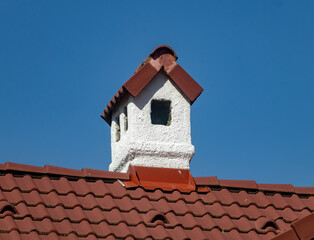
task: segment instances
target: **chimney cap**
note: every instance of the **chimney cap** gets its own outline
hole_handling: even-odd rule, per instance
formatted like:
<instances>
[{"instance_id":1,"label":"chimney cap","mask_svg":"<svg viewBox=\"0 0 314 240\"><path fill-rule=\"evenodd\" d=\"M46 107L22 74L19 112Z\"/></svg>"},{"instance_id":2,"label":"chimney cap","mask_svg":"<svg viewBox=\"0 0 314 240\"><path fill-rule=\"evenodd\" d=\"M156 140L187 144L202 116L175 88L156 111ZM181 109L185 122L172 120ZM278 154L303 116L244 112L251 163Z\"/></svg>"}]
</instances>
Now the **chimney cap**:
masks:
<instances>
[{"instance_id":1,"label":"chimney cap","mask_svg":"<svg viewBox=\"0 0 314 240\"><path fill-rule=\"evenodd\" d=\"M190 102L191 105L202 92L203 88L183 69L180 65L176 63L178 57L172 48L166 45L160 45L152 51L149 55L136 70L132 77L126 82L123 85L119 90L117 94L110 100L101 116L110 126L111 124L111 114L113 109L119 100L127 93L135 97L137 96L159 71L163 69L167 75L169 75L174 82L181 90L185 94L187 98Z\"/></svg>"}]
</instances>

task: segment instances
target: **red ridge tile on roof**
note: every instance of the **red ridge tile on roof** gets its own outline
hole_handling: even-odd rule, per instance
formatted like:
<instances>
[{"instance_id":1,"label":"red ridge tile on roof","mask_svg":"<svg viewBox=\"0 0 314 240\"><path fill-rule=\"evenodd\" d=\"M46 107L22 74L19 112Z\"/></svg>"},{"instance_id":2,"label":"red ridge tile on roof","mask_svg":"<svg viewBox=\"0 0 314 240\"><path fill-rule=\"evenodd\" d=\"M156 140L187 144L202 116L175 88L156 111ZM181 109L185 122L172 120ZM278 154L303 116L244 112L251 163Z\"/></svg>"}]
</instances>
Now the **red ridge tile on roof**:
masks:
<instances>
[{"instance_id":1,"label":"red ridge tile on roof","mask_svg":"<svg viewBox=\"0 0 314 240\"><path fill-rule=\"evenodd\" d=\"M257 184L259 190L268 191L283 192L294 193L294 187L290 184Z\"/></svg>"},{"instance_id":2,"label":"red ridge tile on roof","mask_svg":"<svg viewBox=\"0 0 314 240\"><path fill-rule=\"evenodd\" d=\"M93 169L83 168L82 170L84 173L85 177L99 178L116 179L124 180L128 180L130 179L129 174L125 173L115 172L101 170L97 170Z\"/></svg>"},{"instance_id":3,"label":"red ridge tile on roof","mask_svg":"<svg viewBox=\"0 0 314 240\"><path fill-rule=\"evenodd\" d=\"M29 173L36 173L45 175L52 174L67 177L74 177L78 178L82 177L93 178L106 179L110 179L117 180L115 179L125 180L129 180L130 178L128 173L110 172L110 171L91 169L84 168L81 170L72 169L60 167L55 166L45 165L45 167L40 167L22 164L6 162L5 164L0 164L1 168L0 167L0 171L11 171ZM16 185L16 184L12 182L16 181L12 177L12 181L6 181L6 184L10 183ZM11 176L13 175L8 174L7 177Z\"/></svg>"},{"instance_id":4,"label":"red ridge tile on roof","mask_svg":"<svg viewBox=\"0 0 314 240\"><path fill-rule=\"evenodd\" d=\"M314 187L294 187L295 191L295 193L302 194L314 194Z\"/></svg>"},{"instance_id":5,"label":"red ridge tile on roof","mask_svg":"<svg viewBox=\"0 0 314 240\"><path fill-rule=\"evenodd\" d=\"M6 166L4 164L0 164L0 170L6 170Z\"/></svg>"},{"instance_id":6,"label":"red ridge tile on roof","mask_svg":"<svg viewBox=\"0 0 314 240\"><path fill-rule=\"evenodd\" d=\"M28 165L16 163L8 162L6 162L5 165L5 169L2 170L6 170L23 171L29 172L40 173L45 172L45 169L42 167Z\"/></svg>"},{"instance_id":7,"label":"red ridge tile on roof","mask_svg":"<svg viewBox=\"0 0 314 240\"><path fill-rule=\"evenodd\" d=\"M62 175L68 176L83 177L84 175L84 173L83 172L79 170L71 169L60 167L53 166L47 165L45 165L45 166L47 173L51 174Z\"/></svg>"},{"instance_id":8,"label":"red ridge tile on roof","mask_svg":"<svg viewBox=\"0 0 314 240\"><path fill-rule=\"evenodd\" d=\"M205 185L216 186L220 186L220 184L217 178L218 177L194 177L195 184L198 185Z\"/></svg>"},{"instance_id":9,"label":"red ridge tile on roof","mask_svg":"<svg viewBox=\"0 0 314 240\"><path fill-rule=\"evenodd\" d=\"M257 183L256 185L255 181L243 180L219 180L220 186L225 187L236 188L253 189L257 189Z\"/></svg>"}]
</instances>

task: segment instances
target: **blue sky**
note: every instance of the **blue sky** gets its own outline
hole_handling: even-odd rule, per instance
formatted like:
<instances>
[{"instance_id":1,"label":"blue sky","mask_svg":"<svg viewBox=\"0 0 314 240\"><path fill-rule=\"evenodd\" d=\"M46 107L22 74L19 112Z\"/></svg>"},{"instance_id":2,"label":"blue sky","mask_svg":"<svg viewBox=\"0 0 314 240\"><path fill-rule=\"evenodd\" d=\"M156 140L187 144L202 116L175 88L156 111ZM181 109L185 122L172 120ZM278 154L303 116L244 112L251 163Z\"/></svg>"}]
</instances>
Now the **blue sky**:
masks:
<instances>
[{"instance_id":1,"label":"blue sky","mask_svg":"<svg viewBox=\"0 0 314 240\"><path fill-rule=\"evenodd\" d=\"M133 73L136 68L155 47L162 44L170 45L177 53L179 63L205 90L192 106L192 141L197 151L191 163L192 176L216 176L221 179L243 179L254 180L259 183L288 183L298 186L314 186L314 1L101 1L23 1L1 0L0 8L0 162L14 162L41 166L50 165L79 169L84 167L107 170L111 159L109 126L99 117L105 106L121 86Z\"/></svg>"}]
</instances>

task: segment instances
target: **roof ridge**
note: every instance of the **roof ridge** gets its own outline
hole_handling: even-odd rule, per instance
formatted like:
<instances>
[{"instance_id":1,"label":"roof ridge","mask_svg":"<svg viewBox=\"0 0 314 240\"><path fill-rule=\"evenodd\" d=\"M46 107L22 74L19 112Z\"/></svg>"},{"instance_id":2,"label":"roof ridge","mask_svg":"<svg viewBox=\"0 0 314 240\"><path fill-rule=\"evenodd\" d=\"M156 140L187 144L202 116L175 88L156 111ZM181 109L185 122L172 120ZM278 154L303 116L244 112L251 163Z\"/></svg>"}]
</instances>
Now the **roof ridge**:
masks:
<instances>
[{"instance_id":1,"label":"roof ridge","mask_svg":"<svg viewBox=\"0 0 314 240\"><path fill-rule=\"evenodd\" d=\"M36 175L50 176L51 175L69 178L71 179L75 178L80 179L96 179L117 180L128 181L130 178L129 173L125 173L115 172L103 170L84 168L81 170L74 169L55 166L50 165L46 165L43 167L18 163L7 162L4 164L0 164L0 173L4 171L11 173L32 173ZM204 186L213 187L219 187L229 189L254 190L261 192L269 192L273 193L305 195L314 196L314 187L295 187L290 184L261 184L257 183L253 180L231 180L219 179L215 176L208 177L193 177L196 187ZM177 191L174 188L171 192ZM196 192L200 193L197 189L196 189L195 193ZM178 191L183 194L185 193Z\"/></svg>"},{"instance_id":2,"label":"roof ridge","mask_svg":"<svg viewBox=\"0 0 314 240\"><path fill-rule=\"evenodd\" d=\"M193 177L196 185L199 186L207 186L220 187L230 189L256 190L259 191L267 192L284 193L288 193L304 195L314 195L314 187L294 187L293 185L289 184L261 184L257 183L253 180L233 180L217 179L217 177L213 176L211 177Z\"/></svg>"},{"instance_id":3,"label":"roof ridge","mask_svg":"<svg viewBox=\"0 0 314 240\"><path fill-rule=\"evenodd\" d=\"M53 175L72 178L71 177L77 178L102 179L129 180L129 174L127 173L114 172L110 171L94 169L84 168L81 170L74 169L55 166L49 165L45 165L42 167L31 165L17 163L7 162L4 164L0 164L0 172L4 171L9 172L13 172L32 173L42 175Z\"/></svg>"}]
</instances>

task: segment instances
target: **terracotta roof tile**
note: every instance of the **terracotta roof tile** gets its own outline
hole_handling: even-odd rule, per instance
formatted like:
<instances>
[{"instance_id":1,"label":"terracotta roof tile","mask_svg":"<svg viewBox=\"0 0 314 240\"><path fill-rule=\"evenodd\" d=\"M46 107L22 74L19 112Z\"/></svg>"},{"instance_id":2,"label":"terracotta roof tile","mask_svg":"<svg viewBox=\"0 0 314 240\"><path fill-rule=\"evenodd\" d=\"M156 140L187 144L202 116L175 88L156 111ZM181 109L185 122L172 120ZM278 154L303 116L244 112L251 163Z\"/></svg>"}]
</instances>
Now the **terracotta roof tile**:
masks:
<instances>
[{"instance_id":1,"label":"terracotta roof tile","mask_svg":"<svg viewBox=\"0 0 314 240\"><path fill-rule=\"evenodd\" d=\"M236 188L247 189L257 189L257 183L256 185L255 181L239 180L219 180L219 185L222 187Z\"/></svg>"},{"instance_id":2,"label":"terracotta roof tile","mask_svg":"<svg viewBox=\"0 0 314 240\"><path fill-rule=\"evenodd\" d=\"M113 174L105 171L81 170L68 170L50 167L36 168L11 163L2 165L0 169L0 239L148 239L270 239L286 231L283 235L288 234L295 228L299 230L302 222L312 222L306 218L314 211L314 195L311 188L294 188L290 185L256 185L254 181L232 181L218 180L214 177L204 178L194 178L196 185L195 191L188 193L177 190L167 191L160 189L147 190L139 186L127 190L119 181L125 182L129 180L129 174ZM198 186L204 186L208 188L208 192L198 191ZM301 228L306 232L312 233L308 230ZM9 210L1 212L5 208Z\"/></svg>"},{"instance_id":3,"label":"terracotta roof tile","mask_svg":"<svg viewBox=\"0 0 314 240\"><path fill-rule=\"evenodd\" d=\"M94 207L99 206L103 210L107 210L107 211L111 209L116 206L116 202L113 199L111 195L106 195L105 197L101 198L97 197L96 199L95 197L95 200L97 204L94 205Z\"/></svg>"},{"instance_id":4,"label":"terracotta roof tile","mask_svg":"<svg viewBox=\"0 0 314 240\"><path fill-rule=\"evenodd\" d=\"M99 223L106 220L106 216L102 210L98 207L96 207L94 208L89 211L84 211L84 213L86 214L87 220L88 218L91 223Z\"/></svg>"},{"instance_id":5,"label":"terracotta roof tile","mask_svg":"<svg viewBox=\"0 0 314 240\"><path fill-rule=\"evenodd\" d=\"M199 200L193 203L194 204L189 204L189 208L193 214L194 216L198 216L200 217L206 214L207 213L207 209L204 205L202 201Z\"/></svg>"},{"instance_id":6,"label":"terracotta roof tile","mask_svg":"<svg viewBox=\"0 0 314 240\"><path fill-rule=\"evenodd\" d=\"M99 170L84 168L81 170L84 172L84 176L87 177L94 178L111 179L129 180L129 176L127 173L111 172L107 171Z\"/></svg>"},{"instance_id":7,"label":"terracotta roof tile","mask_svg":"<svg viewBox=\"0 0 314 240\"><path fill-rule=\"evenodd\" d=\"M198 194L200 193L194 192L189 193L191 194L185 194L184 197L184 201L187 203L194 203L198 201L203 201L202 197L205 195L202 193Z\"/></svg>"},{"instance_id":8,"label":"terracotta roof tile","mask_svg":"<svg viewBox=\"0 0 314 240\"><path fill-rule=\"evenodd\" d=\"M50 217L52 215L56 215L57 213L57 211L53 211L49 210L52 208L45 208L47 207L43 204L39 204L35 206L25 206L27 205L23 202L17 205L18 212L20 217L32 216L35 219L42 219ZM54 217L52 217L56 219L58 218ZM59 218L62 219L64 218Z\"/></svg>"},{"instance_id":9,"label":"terracotta roof tile","mask_svg":"<svg viewBox=\"0 0 314 240\"><path fill-rule=\"evenodd\" d=\"M42 194L41 197L42 198L45 205L45 206L50 207L54 207L58 205L62 205L63 206L65 205L63 201L62 203L58 195L55 191L52 191L47 194Z\"/></svg>"},{"instance_id":10,"label":"terracotta roof tile","mask_svg":"<svg viewBox=\"0 0 314 240\"><path fill-rule=\"evenodd\" d=\"M238 204L242 207L247 207L255 203L253 199L251 197L252 194L250 194L244 190L242 190L240 191L235 194L233 194L233 197Z\"/></svg>"},{"instance_id":11,"label":"terracotta roof tile","mask_svg":"<svg viewBox=\"0 0 314 240\"><path fill-rule=\"evenodd\" d=\"M314 213L311 214L306 216L298 220L291 224L293 228L299 237L300 239L309 240L314 238Z\"/></svg>"},{"instance_id":12,"label":"terracotta roof tile","mask_svg":"<svg viewBox=\"0 0 314 240\"><path fill-rule=\"evenodd\" d=\"M196 185L207 185L216 186L220 186L219 182L217 178L218 177L194 177L194 182L195 180Z\"/></svg>"},{"instance_id":13,"label":"terracotta roof tile","mask_svg":"<svg viewBox=\"0 0 314 240\"><path fill-rule=\"evenodd\" d=\"M66 195L58 195L58 198L55 200L60 201L56 204L61 205L67 208L74 208L75 206L79 206L81 205L87 208L90 208L90 206L86 204L91 204L87 201L84 202L85 205L82 205L82 199L86 200L85 199L85 197L76 196L74 193L70 193Z\"/></svg>"},{"instance_id":14,"label":"terracotta roof tile","mask_svg":"<svg viewBox=\"0 0 314 240\"><path fill-rule=\"evenodd\" d=\"M149 197L150 200L157 201L160 199L165 198L165 196L163 192L159 189L156 189L152 192L145 192L142 188L138 188L142 190L140 191L144 191L143 195L144 197L144 194Z\"/></svg>"},{"instance_id":15,"label":"terracotta roof tile","mask_svg":"<svg viewBox=\"0 0 314 240\"><path fill-rule=\"evenodd\" d=\"M89 190L90 188L91 193L97 197L103 197L108 194L110 194L110 192L103 181L102 180L98 180L94 182L86 182L86 185L87 183Z\"/></svg>"},{"instance_id":16,"label":"terracotta roof tile","mask_svg":"<svg viewBox=\"0 0 314 240\"><path fill-rule=\"evenodd\" d=\"M89 194L85 196L77 196L75 201L71 201L73 204L73 206L83 206L84 209L89 210L93 209L99 206L99 204L96 200L94 196L91 194ZM70 195L73 196L74 198L74 195Z\"/></svg>"},{"instance_id":17,"label":"terracotta roof tile","mask_svg":"<svg viewBox=\"0 0 314 240\"><path fill-rule=\"evenodd\" d=\"M295 191L295 193L300 194L310 194L314 195L314 187L294 187Z\"/></svg>"},{"instance_id":18,"label":"terracotta roof tile","mask_svg":"<svg viewBox=\"0 0 314 240\"><path fill-rule=\"evenodd\" d=\"M68 176L83 177L84 175L84 173L83 172L79 170L71 169L60 167L53 166L47 165L45 167L47 172L50 174L54 174L59 175Z\"/></svg>"},{"instance_id":19,"label":"terracotta roof tile","mask_svg":"<svg viewBox=\"0 0 314 240\"><path fill-rule=\"evenodd\" d=\"M54 189L56 190L58 194L63 195L65 195L71 192L72 192L73 194L74 190L69 182L67 178L63 177L59 178L61 179L55 179L51 180L52 184L54 185Z\"/></svg>"},{"instance_id":20,"label":"terracotta roof tile","mask_svg":"<svg viewBox=\"0 0 314 240\"><path fill-rule=\"evenodd\" d=\"M54 190L54 187L51 181L48 177L44 176L45 177L39 178L40 179L34 178L33 180L39 192L44 193L49 193Z\"/></svg>"},{"instance_id":21,"label":"terracotta roof tile","mask_svg":"<svg viewBox=\"0 0 314 240\"><path fill-rule=\"evenodd\" d=\"M282 192L294 193L294 187L292 185L288 184L257 184L259 190L263 191L267 191Z\"/></svg>"},{"instance_id":22,"label":"terracotta roof tile","mask_svg":"<svg viewBox=\"0 0 314 240\"><path fill-rule=\"evenodd\" d=\"M39 173L41 173L45 171L46 170L42 167L28 165L16 163L7 162L3 165L3 170L10 170L26 172Z\"/></svg>"},{"instance_id":23,"label":"terracotta roof tile","mask_svg":"<svg viewBox=\"0 0 314 240\"><path fill-rule=\"evenodd\" d=\"M157 201L152 201L151 204L153 205L154 209L155 209L165 214L166 213L170 212L172 209L169 203L163 198L162 198Z\"/></svg>"},{"instance_id":24,"label":"terracotta roof tile","mask_svg":"<svg viewBox=\"0 0 314 240\"><path fill-rule=\"evenodd\" d=\"M300 240L298 236L296 235L295 230L294 232L291 228L291 230L285 232L281 234L274 238L272 239L275 240L283 240L287 239L292 240Z\"/></svg>"},{"instance_id":25,"label":"terracotta roof tile","mask_svg":"<svg viewBox=\"0 0 314 240\"><path fill-rule=\"evenodd\" d=\"M145 197L141 198L142 199L132 201L134 205L135 209L137 209L141 212L147 212L152 209L154 208L149 199Z\"/></svg>"}]
</instances>

